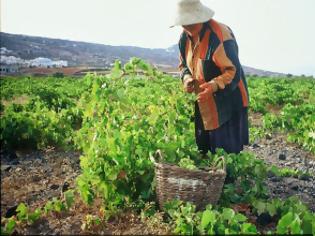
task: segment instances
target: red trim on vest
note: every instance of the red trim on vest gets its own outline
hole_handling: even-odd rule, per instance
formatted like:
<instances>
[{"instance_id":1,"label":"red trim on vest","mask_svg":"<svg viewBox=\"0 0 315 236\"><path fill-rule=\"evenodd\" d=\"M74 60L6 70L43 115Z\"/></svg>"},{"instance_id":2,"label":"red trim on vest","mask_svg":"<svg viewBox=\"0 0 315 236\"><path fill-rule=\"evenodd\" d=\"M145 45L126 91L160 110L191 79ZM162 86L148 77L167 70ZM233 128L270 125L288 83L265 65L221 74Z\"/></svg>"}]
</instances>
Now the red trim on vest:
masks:
<instances>
[{"instance_id":1,"label":"red trim on vest","mask_svg":"<svg viewBox=\"0 0 315 236\"><path fill-rule=\"evenodd\" d=\"M245 107L249 106L248 105L248 99L246 89L244 85L242 78L238 84L238 86L240 90L242 98L244 108Z\"/></svg>"},{"instance_id":2,"label":"red trim on vest","mask_svg":"<svg viewBox=\"0 0 315 236\"><path fill-rule=\"evenodd\" d=\"M203 37L201 42L200 45L200 53L199 58L204 60L208 51L209 47L209 41L210 33L211 33L208 29L205 33L204 37Z\"/></svg>"},{"instance_id":3,"label":"red trim on vest","mask_svg":"<svg viewBox=\"0 0 315 236\"><path fill-rule=\"evenodd\" d=\"M210 22L210 24L212 28L218 37L221 43L223 42L223 35L220 25L215 20L211 19Z\"/></svg>"}]
</instances>

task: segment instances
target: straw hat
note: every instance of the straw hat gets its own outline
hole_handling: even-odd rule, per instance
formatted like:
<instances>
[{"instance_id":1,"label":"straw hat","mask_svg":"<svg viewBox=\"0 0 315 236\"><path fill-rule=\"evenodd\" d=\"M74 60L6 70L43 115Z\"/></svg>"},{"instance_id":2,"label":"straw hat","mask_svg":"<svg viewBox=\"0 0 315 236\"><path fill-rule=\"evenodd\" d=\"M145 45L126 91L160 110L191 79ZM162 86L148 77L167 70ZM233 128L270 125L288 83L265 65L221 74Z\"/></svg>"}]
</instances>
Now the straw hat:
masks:
<instances>
[{"instance_id":1,"label":"straw hat","mask_svg":"<svg viewBox=\"0 0 315 236\"><path fill-rule=\"evenodd\" d=\"M209 20L213 17L214 13L214 11L203 5L200 1L201 0L179 0L177 4L177 9L175 17L175 21L171 27L181 25L188 25L205 22Z\"/></svg>"}]
</instances>

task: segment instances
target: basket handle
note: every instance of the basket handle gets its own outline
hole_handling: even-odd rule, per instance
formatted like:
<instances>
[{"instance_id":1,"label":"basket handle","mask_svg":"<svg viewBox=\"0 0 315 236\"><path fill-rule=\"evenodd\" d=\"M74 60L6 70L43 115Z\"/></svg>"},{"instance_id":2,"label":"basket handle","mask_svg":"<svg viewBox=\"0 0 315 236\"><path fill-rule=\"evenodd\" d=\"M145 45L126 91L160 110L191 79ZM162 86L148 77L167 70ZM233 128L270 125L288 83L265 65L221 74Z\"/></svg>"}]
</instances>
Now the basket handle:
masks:
<instances>
[{"instance_id":1,"label":"basket handle","mask_svg":"<svg viewBox=\"0 0 315 236\"><path fill-rule=\"evenodd\" d=\"M226 169L226 164L224 156L220 156L219 158L214 161L215 166L217 166L218 162L221 161L222 161L223 165L222 166L223 169Z\"/></svg>"},{"instance_id":2,"label":"basket handle","mask_svg":"<svg viewBox=\"0 0 315 236\"><path fill-rule=\"evenodd\" d=\"M159 149L153 154L155 155L150 155L150 160L154 163L158 163L159 161L163 159L163 157L160 149Z\"/></svg>"}]
</instances>

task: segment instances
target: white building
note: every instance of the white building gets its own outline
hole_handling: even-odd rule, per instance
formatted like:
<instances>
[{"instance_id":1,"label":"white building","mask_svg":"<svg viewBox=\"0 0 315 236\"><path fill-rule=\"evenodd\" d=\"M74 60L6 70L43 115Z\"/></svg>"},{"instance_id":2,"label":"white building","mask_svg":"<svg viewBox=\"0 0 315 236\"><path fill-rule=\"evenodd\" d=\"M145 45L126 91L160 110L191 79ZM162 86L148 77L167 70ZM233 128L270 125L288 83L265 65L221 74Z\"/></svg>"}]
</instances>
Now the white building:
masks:
<instances>
[{"instance_id":1,"label":"white building","mask_svg":"<svg viewBox=\"0 0 315 236\"><path fill-rule=\"evenodd\" d=\"M68 66L68 62L63 60L58 60L60 61L53 61L53 66L56 67L67 67Z\"/></svg>"},{"instance_id":2,"label":"white building","mask_svg":"<svg viewBox=\"0 0 315 236\"><path fill-rule=\"evenodd\" d=\"M69 62L61 60L57 61L54 61L48 58L39 57L32 60L29 60L29 65L35 67L42 67L46 68L51 67L67 67Z\"/></svg>"},{"instance_id":3,"label":"white building","mask_svg":"<svg viewBox=\"0 0 315 236\"><path fill-rule=\"evenodd\" d=\"M21 65L26 64L26 61L20 58L13 56L8 56L2 55L0 56L1 64L9 64L7 65L16 64Z\"/></svg>"},{"instance_id":4,"label":"white building","mask_svg":"<svg viewBox=\"0 0 315 236\"><path fill-rule=\"evenodd\" d=\"M1 47L0 50L0 54L3 55L7 54L12 52L12 50L9 50L5 47Z\"/></svg>"},{"instance_id":5,"label":"white building","mask_svg":"<svg viewBox=\"0 0 315 236\"><path fill-rule=\"evenodd\" d=\"M10 65L0 64L0 75L7 74L18 73L19 71L19 69L17 65L11 64Z\"/></svg>"},{"instance_id":6,"label":"white building","mask_svg":"<svg viewBox=\"0 0 315 236\"><path fill-rule=\"evenodd\" d=\"M52 64L52 60L48 58L45 58L39 57L32 60L29 60L29 62L30 66L39 67L46 67L46 68L51 66Z\"/></svg>"},{"instance_id":7,"label":"white building","mask_svg":"<svg viewBox=\"0 0 315 236\"><path fill-rule=\"evenodd\" d=\"M55 67L59 68L62 67L66 67L68 66L68 62L63 60L60 60L54 61L48 58L40 57L30 60L25 60L21 58L13 56L7 56L11 51L4 47L0 47L0 61L2 65L15 65L21 67L31 67L29 66L36 67L40 67L47 68Z\"/></svg>"}]
</instances>

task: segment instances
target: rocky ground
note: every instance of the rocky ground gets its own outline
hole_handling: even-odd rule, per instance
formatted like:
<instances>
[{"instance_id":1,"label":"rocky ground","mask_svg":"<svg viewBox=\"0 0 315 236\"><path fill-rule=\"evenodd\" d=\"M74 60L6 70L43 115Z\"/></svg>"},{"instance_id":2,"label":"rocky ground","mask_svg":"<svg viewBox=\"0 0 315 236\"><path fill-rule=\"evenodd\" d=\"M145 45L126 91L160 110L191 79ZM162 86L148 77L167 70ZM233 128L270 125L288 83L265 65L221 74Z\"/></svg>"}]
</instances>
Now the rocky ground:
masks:
<instances>
[{"instance_id":1,"label":"rocky ground","mask_svg":"<svg viewBox=\"0 0 315 236\"><path fill-rule=\"evenodd\" d=\"M17 151L13 152L1 151L1 216L10 217L15 211L17 205L22 202L26 204L32 209L44 206L46 202L54 197L61 197L64 191L74 188L75 184L75 178L79 175L80 171L79 161L80 153L78 152L57 150L52 148L42 151ZM267 183L271 197L275 197L286 198L293 195L297 195L315 212L315 157L309 153L294 145L287 142L285 136L280 134L272 134L252 144L244 149L256 154L268 164L283 167L287 167L304 171L308 170L311 176L302 178L286 177L277 177L271 174L268 176ZM170 232L167 225L155 225L156 222L142 222L138 214L131 212L126 212L111 220L92 229L83 226L86 221L86 215L90 214L101 216L100 207L102 201L96 200L93 206L89 207L82 203L79 197L77 197L75 204L70 211L56 215L51 215L42 218L34 224L30 226L17 227L17 232L23 234L85 234L89 233L106 234L166 234Z\"/></svg>"},{"instance_id":2,"label":"rocky ground","mask_svg":"<svg viewBox=\"0 0 315 236\"><path fill-rule=\"evenodd\" d=\"M273 198L278 197L283 199L294 195L299 197L302 201L308 205L311 210L315 212L315 157L310 153L303 150L299 147L286 141L285 135L274 133L265 137L249 146L244 149L254 153L260 158L264 160L269 166L274 165L281 168L286 167L292 169L310 173L309 176L295 177L279 177L275 176L271 173L268 174L268 178L266 182L269 190L269 195Z\"/></svg>"}]
</instances>

